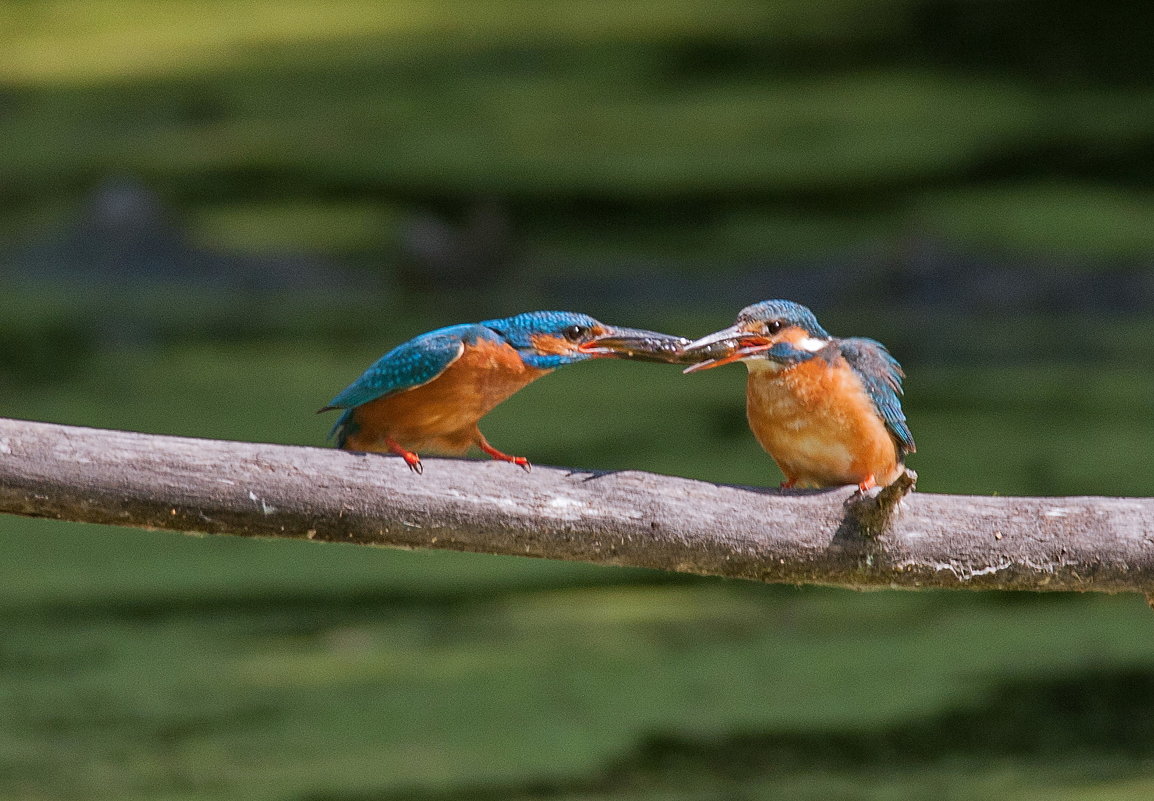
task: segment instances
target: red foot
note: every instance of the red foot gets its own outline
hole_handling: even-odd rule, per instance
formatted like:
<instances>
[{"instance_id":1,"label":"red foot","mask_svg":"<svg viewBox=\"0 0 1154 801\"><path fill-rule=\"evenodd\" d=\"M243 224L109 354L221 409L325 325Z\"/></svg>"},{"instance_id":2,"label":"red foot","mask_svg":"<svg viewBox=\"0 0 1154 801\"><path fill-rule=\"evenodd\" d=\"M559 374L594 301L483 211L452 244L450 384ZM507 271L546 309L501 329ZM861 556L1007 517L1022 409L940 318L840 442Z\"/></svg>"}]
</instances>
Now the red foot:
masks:
<instances>
[{"instance_id":1,"label":"red foot","mask_svg":"<svg viewBox=\"0 0 1154 801\"><path fill-rule=\"evenodd\" d=\"M858 485L859 492L864 493L870 489L877 486L876 480L874 474L870 474L864 478Z\"/></svg>"},{"instance_id":2,"label":"red foot","mask_svg":"<svg viewBox=\"0 0 1154 801\"><path fill-rule=\"evenodd\" d=\"M411 470L418 475L423 474L423 465L418 454L406 449L391 438L386 438L385 442L390 451L401 456Z\"/></svg>"},{"instance_id":3,"label":"red foot","mask_svg":"<svg viewBox=\"0 0 1154 801\"><path fill-rule=\"evenodd\" d=\"M531 465L526 457L511 456L500 451L493 447L487 442L481 442L480 447L483 451L495 460L510 462L519 466L527 472L531 472Z\"/></svg>"},{"instance_id":4,"label":"red foot","mask_svg":"<svg viewBox=\"0 0 1154 801\"><path fill-rule=\"evenodd\" d=\"M780 485L780 489L791 489L795 487L798 481L798 478L787 477Z\"/></svg>"}]
</instances>

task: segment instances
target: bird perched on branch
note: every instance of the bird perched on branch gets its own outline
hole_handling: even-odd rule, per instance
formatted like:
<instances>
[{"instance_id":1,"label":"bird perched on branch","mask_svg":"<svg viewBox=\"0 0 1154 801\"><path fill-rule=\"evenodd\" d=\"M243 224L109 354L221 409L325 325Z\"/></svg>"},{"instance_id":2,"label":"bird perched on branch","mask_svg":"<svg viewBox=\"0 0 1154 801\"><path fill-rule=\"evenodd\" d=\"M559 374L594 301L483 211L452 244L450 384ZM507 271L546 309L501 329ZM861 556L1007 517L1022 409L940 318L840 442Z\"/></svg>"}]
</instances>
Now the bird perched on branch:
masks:
<instances>
[{"instance_id":1,"label":"bird perched on branch","mask_svg":"<svg viewBox=\"0 0 1154 801\"><path fill-rule=\"evenodd\" d=\"M900 403L903 370L882 344L869 338L833 338L820 326L810 309L788 300L768 300L742 309L734 325L693 342L683 350L687 357L699 352L704 360L686 369L687 373L737 361L745 362L749 372L747 387L747 416L751 430L785 475L782 487L807 486L820 487L857 484L861 491L890 483L902 473L905 456L916 449Z\"/></svg>"},{"instance_id":2,"label":"bird perched on branch","mask_svg":"<svg viewBox=\"0 0 1154 801\"><path fill-rule=\"evenodd\" d=\"M511 462L530 470L527 458L508 455L494 448L476 426L484 415L525 386L560 366L602 357L668 362L689 340L648 331L609 326L583 314L555 311L538 311L478 323L449 326L420 335L389 351L319 411L345 409L329 434L337 437L338 447L358 451L391 452L400 455L414 472L424 472L418 450L458 456L475 446L494 459Z\"/></svg>"}]
</instances>

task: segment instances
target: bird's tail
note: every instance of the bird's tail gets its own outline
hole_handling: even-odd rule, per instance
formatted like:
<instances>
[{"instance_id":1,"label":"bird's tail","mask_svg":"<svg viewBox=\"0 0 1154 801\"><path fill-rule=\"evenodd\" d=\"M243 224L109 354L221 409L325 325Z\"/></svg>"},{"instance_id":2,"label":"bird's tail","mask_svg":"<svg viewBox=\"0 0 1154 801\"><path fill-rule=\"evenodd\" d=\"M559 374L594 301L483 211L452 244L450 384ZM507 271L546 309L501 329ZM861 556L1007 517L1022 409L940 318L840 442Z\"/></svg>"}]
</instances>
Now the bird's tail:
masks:
<instances>
[{"instance_id":1,"label":"bird's tail","mask_svg":"<svg viewBox=\"0 0 1154 801\"><path fill-rule=\"evenodd\" d=\"M343 449L347 443L348 439L356 433L358 427L356 423L353 419L353 409L346 409L337 420L330 431L327 438L331 439L335 437L337 447Z\"/></svg>"}]
</instances>

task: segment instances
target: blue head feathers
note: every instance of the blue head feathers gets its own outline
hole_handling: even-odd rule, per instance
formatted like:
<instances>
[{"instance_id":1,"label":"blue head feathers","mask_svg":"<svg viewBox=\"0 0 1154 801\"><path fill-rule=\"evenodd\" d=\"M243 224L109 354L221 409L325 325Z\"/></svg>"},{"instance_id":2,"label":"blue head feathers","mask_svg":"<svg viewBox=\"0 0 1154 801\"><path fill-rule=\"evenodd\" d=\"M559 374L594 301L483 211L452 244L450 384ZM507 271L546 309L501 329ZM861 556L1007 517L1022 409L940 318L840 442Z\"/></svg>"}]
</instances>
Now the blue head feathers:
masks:
<instances>
[{"instance_id":1,"label":"blue head feathers","mask_svg":"<svg viewBox=\"0 0 1154 801\"><path fill-rule=\"evenodd\" d=\"M797 326L806 331L810 336L821 339L829 339L830 335L821 326L812 312L806 307L789 300L778 299L765 301L745 307L737 316L737 324L758 321L756 322L779 320L787 326Z\"/></svg>"},{"instance_id":2,"label":"blue head feathers","mask_svg":"<svg viewBox=\"0 0 1154 801\"><path fill-rule=\"evenodd\" d=\"M524 313L506 318L484 321L479 324L496 332L510 345L519 351L523 360L527 365L542 369L550 369L592 358L590 354L578 350L576 346L591 335L604 329L603 325L593 318L584 314L560 311L537 311Z\"/></svg>"}]
</instances>

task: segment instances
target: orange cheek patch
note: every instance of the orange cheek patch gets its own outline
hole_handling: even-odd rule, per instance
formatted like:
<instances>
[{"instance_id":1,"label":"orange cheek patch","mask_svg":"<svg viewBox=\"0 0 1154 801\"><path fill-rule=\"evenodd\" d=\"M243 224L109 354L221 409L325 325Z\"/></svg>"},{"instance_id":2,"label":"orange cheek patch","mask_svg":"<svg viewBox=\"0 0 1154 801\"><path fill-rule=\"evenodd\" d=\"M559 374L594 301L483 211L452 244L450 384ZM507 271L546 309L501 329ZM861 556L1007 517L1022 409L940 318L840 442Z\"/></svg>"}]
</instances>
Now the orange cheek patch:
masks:
<instances>
[{"instance_id":1,"label":"orange cheek patch","mask_svg":"<svg viewBox=\"0 0 1154 801\"><path fill-rule=\"evenodd\" d=\"M543 354L558 355L570 355L577 351L577 344L559 336L544 334L533 334L530 338L534 348L539 352Z\"/></svg>"},{"instance_id":2,"label":"orange cheek patch","mask_svg":"<svg viewBox=\"0 0 1154 801\"><path fill-rule=\"evenodd\" d=\"M799 345L802 341L810 338L809 334L803 329L797 326L791 326L781 331L776 337L776 341L783 341L795 346Z\"/></svg>"},{"instance_id":3,"label":"orange cheek patch","mask_svg":"<svg viewBox=\"0 0 1154 801\"><path fill-rule=\"evenodd\" d=\"M743 332L765 340L765 344L787 343L796 346L810 337L807 332L799 326L791 325L773 334L769 333L761 323L752 322L744 325L739 329Z\"/></svg>"}]
</instances>

